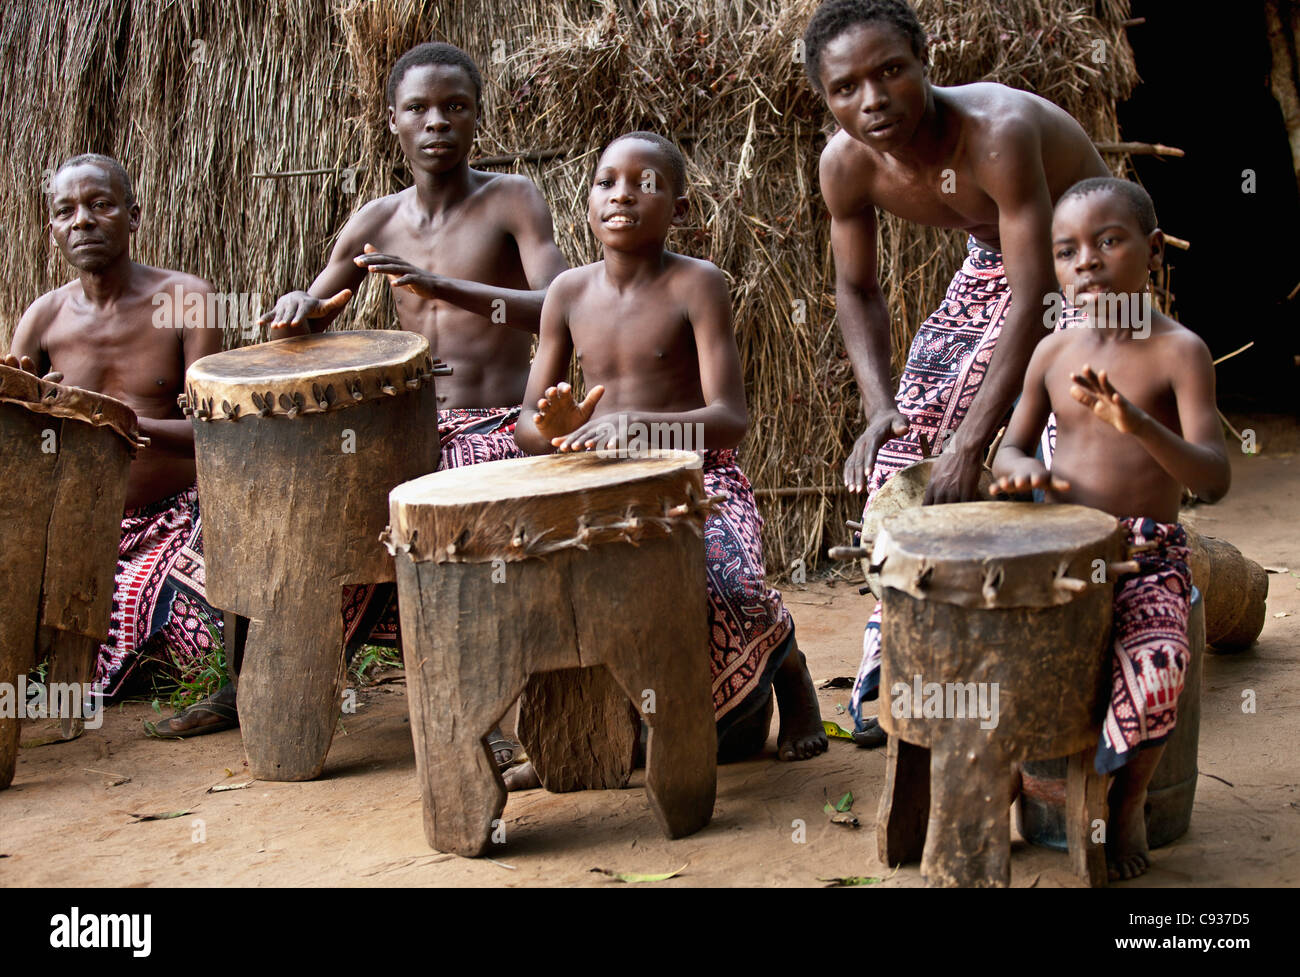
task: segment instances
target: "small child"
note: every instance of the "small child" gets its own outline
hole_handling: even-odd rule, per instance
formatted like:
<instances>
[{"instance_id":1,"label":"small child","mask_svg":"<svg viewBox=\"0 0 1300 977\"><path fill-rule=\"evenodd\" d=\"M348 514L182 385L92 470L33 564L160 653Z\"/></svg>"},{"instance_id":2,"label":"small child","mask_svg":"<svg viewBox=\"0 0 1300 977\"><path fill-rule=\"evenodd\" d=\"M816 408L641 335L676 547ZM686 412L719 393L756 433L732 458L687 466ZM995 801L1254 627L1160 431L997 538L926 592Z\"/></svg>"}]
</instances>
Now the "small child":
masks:
<instances>
[{"instance_id":1,"label":"small child","mask_svg":"<svg viewBox=\"0 0 1300 977\"><path fill-rule=\"evenodd\" d=\"M520 447L530 453L627 448L628 431L702 433L702 440L672 445L703 450L705 493L729 496L706 520L705 539L711 639L710 658L720 761L744 758L762 749L770 725L773 690L780 708L779 755L784 760L803 760L827 750L816 694L779 592L766 586L760 543L761 523L750 484L737 465L734 450L749 426L746 401L726 282L714 264L665 250L666 234L687 215L684 159L675 145L654 133L632 132L611 142L600 157L589 194L588 223L603 247L604 260L561 273L551 285L543 307L540 336L515 437ZM580 404L563 380L574 350L591 390ZM532 782L530 773L512 771L506 785L518 788Z\"/></svg>"},{"instance_id":2,"label":"small child","mask_svg":"<svg viewBox=\"0 0 1300 977\"><path fill-rule=\"evenodd\" d=\"M1096 177L1073 185L1058 201L1052 222L1052 246L1056 273L1066 299L1087 314L1079 325L1050 335L1039 344L1028 367L1024 388L995 461L992 494L1024 494L1033 489L1044 490L1047 501L1084 504L1119 516L1141 569L1116 581L1111 696L1095 760L1098 772L1115 774L1109 795L1107 854L1111 879L1132 879L1149 868L1144 809L1147 789L1175 720L1189 658L1187 630L1191 589L1186 534L1177 521L1184 485L1208 502L1220 499L1230 486L1230 468L1215 405L1215 375L1208 348L1197 335L1152 308L1147 292L1151 271L1160 268L1164 244L1150 196L1137 183ZM1051 411L1058 431L1050 471L1033 453Z\"/></svg>"}]
</instances>

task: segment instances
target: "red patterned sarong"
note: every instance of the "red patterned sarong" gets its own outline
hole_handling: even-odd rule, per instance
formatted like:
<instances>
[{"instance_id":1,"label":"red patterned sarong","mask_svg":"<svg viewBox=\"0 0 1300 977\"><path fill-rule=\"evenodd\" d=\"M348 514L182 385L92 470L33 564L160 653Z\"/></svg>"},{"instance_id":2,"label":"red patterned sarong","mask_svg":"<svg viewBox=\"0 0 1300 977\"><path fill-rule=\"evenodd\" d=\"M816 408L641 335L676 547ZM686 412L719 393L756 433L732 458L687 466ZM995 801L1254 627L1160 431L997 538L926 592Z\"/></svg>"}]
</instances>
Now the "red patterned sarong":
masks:
<instances>
[{"instance_id":1,"label":"red patterned sarong","mask_svg":"<svg viewBox=\"0 0 1300 977\"><path fill-rule=\"evenodd\" d=\"M1112 681L1111 696L1094 765L1099 773L1111 773L1126 764L1137 748L1163 743L1175 726L1178 702L1191 658L1187 633L1192 586L1188 564L1187 536L1181 525L1161 523L1151 519L1127 518L1121 520L1131 546L1153 545L1152 549L1134 554L1141 571L1119 578L1114 599Z\"/></svg>"},{"instance_id":2,"label":"red patterned sarong","mask_svg":"<svg viewBox=\"0 0 1300 977\"><path fill-rule=\"evenodd\" d=\"M100 646L95 680L104 690L105 697L117 695L142 661L157 660L178 679L193 675L222 643L223 617L206 602L201 521L197 490L193 486L176 495L145 506L128 509L123 516L108 643Z\"/></svg>"},{"instance_id":3,"label":"red patterned sarong","mask_svg":"<svg viewBox=\"0 0 1300 977\"><path fill-rule=\"evenodd\" d=\"M710 620L710 660L715 717L721 734L733 723L765 705L771 693L772 677L793 645L794 625L778 591L766 585L760 533L763 524L749 481L737 465L734 450L705 451L703 475L705 495L729 495L705 521L704 537Z\"/></svg>"},{"instance_id":4,"label":"red patterned sarong","mask_svg":"<svg viewBox=\"0 0 1300 977\"><path fill-rule=\"evenodd\" d=\"M514 442L514 431L520 407L483 409L469 408L452 408L438 411L438 426L442 453L438 471L504 459L526 457ZM343 591L344 639L348 660L365 644L397 647L400 639L399 611L395 583L346 586Z\"/></svg>"}]
</instances>

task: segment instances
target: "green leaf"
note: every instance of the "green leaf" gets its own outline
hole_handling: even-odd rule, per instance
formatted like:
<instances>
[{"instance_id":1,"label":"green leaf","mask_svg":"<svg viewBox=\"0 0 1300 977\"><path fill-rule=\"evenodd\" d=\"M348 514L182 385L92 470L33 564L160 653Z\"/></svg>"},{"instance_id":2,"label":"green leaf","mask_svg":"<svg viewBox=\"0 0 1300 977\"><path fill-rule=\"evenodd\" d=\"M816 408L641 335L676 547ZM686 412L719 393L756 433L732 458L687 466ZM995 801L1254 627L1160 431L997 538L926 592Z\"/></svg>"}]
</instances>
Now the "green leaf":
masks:
<instances>
[{"instance_id":1,"label":"green leaf","mask_svg":"<svg viewBox=\"0 0 1300 977\"><path fill-rule=\"evenodd\" d=\"M850 876L844 877L825 878L818 877L818 881L828 883L827 887L843 887L875 885L883 880L878 877L865 877Z\"/></svg>"},{"instance_id":2,"label":"green leaf","mask_svg":"<svg viewBox=\"0 0 1300 977\"><path fill-rule=\"evenodd\" d=\"M836 811L843 813L848 811L851 809L853 802L853 796L851 792L847 792L836 805Z\"/></svg>"},{"instance_id":3,"label":"green leaf","mask_svg":"<svg viewBox=\"0 0 1300 977\"><path fill-rule=\"evenodd\" d=\"M189 809L177 811L157 814L149 814L143 815L131 813L130 816L137 819L133 823L139 823L151 821L167 820L181 817L192 813Z\"/></svg>"},{"instance_id":4,"label":"green leaf","mask_svg":"<svg viewBox=\"0 0 1300 977\"><path fill-rule=\"evenodd\" d=\"M827 736L834 738L852 739L852 734L833 721L823 720L822 725Z\"/></svg>"},{"instance_id":5,"label":"green leaf","mask_svg":"<svg viewBox=\"0 0 1300 977\"><path fill-rule=\"evenodd\" d=\"M592 872L602 874L625 883L639 883L660 882L676 876L688 866L684 864L678 869L669 873L653 874L621 873L597 867L590 870Z\"/></svg>"}]
</instances>

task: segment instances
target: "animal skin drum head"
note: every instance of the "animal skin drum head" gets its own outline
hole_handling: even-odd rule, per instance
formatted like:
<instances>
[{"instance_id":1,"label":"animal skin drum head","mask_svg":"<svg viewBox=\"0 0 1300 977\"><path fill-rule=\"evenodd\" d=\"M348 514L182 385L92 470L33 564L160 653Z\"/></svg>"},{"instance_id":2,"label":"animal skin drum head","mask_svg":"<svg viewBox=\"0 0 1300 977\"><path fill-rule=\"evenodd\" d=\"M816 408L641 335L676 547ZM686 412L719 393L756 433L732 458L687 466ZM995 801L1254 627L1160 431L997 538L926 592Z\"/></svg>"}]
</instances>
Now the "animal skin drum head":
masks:
<instances>
[{"instance_id":1,"label":"animal skin drum head","mask_svg":"<svg viewBox=\"0 0 1300 977\"><path fill-rule=\"evenodd\" d=\"M276 415L291 417L347 408L363 402L395 396L433 382L433 377L448 370L434 363L425 337L402 330L362 330L292 337L205 356L190 366L186 378L186 393L179 399L186 416L205 421Z\"/></svg>"},{"instance_id":2,"label":"animal skin drum head","mask_svg":"<svg viewBox=\"0 0 1300 977\"><path fill-rule=\"evenodd\" d=\"M98 427L108 427L127 441L133 455L137 448L147 445L150 441L140 435L137 416L129 406L107 395L66 384L49 382L20 369L0 365L0 401L14 403L34 412L79 421Z\"/></svg>"}]
</instances>

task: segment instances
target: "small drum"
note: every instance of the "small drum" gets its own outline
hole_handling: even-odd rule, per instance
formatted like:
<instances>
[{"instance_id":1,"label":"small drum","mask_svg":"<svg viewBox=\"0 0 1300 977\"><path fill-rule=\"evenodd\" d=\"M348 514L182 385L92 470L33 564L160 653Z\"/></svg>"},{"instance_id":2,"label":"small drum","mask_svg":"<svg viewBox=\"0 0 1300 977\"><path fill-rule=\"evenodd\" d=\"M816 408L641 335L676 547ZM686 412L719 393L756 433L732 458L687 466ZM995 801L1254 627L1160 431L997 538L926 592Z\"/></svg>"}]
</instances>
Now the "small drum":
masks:
<instances>
[{"instance_id":1,"label":"small drum","mask_svg":"<svg viewBox=\"0 0 1300 977\"><path fill-rule=\"evenodd\" d=\"M54 654L54 663L47 675L47 683L91 683L99 644L108 637L116 565L129 468L138 447L148 442L139 435L136 415L128 406L110 397L71 386L44 381L21 370L0 365L0 532L5 542L0 557L0 680L13 688L18 676L34 667L39 642ZM14 772L20 725L18 719L0 716L0 788L9 786ZM60 696L60 703L80 708L85 697ZM70 736L79 716L64 716L64 735Z\"/></svg>"},{"instance_id":2,"label":"small drum","mask_svg":"<svg viewBox=\"0 0 1300 977\"><path fill-rule=\"evenodd\" d=\"M182 407L194 421L198 485L204 520L207 595L213 605L251 619L239 687L241 729L252 775L263 780L305 780L319 776L336 725L343 680L341 587L394 580L392 564L375 542L385 523L387 494L395 485L436 469L439 459L434 375L444 371L431 358L427 340L413 332L357 331L296 337L207 356L190 366Z\"/></svg>"},{"instance_id":3,"label":"small drum","mask_svg":"<svg viewBox=\"0 0 1300 977\"><path fill-rule=\"evenodd\" d=\"M1114 581L1124 569L1125 543L1116 518L1085 506L979 502L911 509L885 520L870 556L883 584L881 722L890 737L890 766L878 824L878 847L891 865L920 854L927 883L942 885L1009 885L1010 764L1015 761L1073 755L1075 788L1104 805L1091 762L1107 700ZM1071 853L1092 882L1105 881L1104 851L1086 842L1076 823L1071 828ZM928 806L924 791L922 764L929 772Z\"/></svg>"},{"instance_id":4,"label":"small drum","mask_svg":"<svg viewBox=\"0 0 1300 977\"><path fill-rule=\"evenodd\" d=\"M544 786L554 790L623 786L630 771L640 717L650 728L645 785L652 809L669 838L692 833L710 821L716 785L716 735L710 691L708 616L702 527L713 500L704 499L700 457L690 452L657 451L638 458L605 458L589 453L508 460L445 471L399 486L390 495L391 528L387 541L396 563L411 715L428 841L438 850L481 855L494 839L506 798L501 778L484 738L521 693L519 734Z\"/></svg>"}]
</instances>

